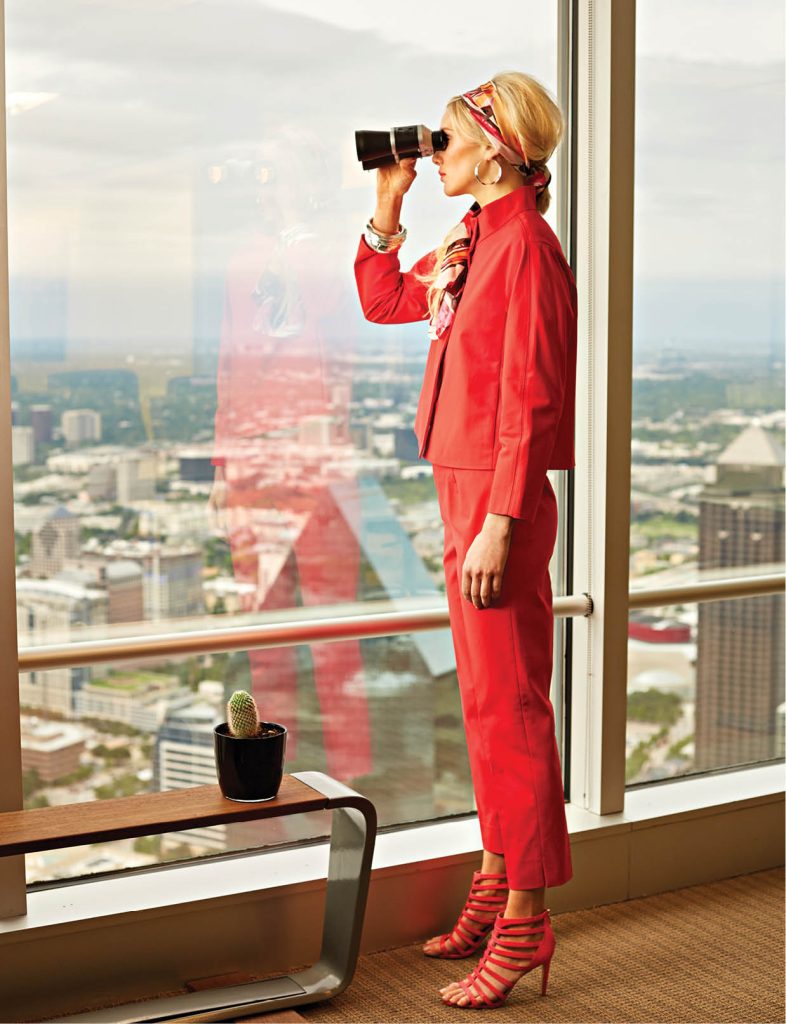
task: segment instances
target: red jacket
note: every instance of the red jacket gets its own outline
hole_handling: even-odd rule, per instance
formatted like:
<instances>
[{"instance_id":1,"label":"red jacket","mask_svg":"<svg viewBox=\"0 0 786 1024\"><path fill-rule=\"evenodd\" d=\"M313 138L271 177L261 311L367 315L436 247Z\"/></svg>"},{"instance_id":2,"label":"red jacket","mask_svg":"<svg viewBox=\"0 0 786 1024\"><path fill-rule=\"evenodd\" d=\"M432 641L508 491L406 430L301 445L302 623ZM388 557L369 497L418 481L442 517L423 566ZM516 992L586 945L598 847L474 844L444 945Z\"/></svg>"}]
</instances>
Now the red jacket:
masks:
<instances>
[{"instance_id":1,"label":"red jacket","mask_svg":"<svg viewBox=\"0 0 786 1024\"><path fill-rule=\"evenodd\" d=\"M430 344L414 429L420 444L419 454L435 464L457 468L494 469L488 511L526 520L533 518L548 469L573 469L577 332L577 293L573 273L549 224L537 210L534 186L524 186L481 207L475 202L463 219L471 236L469 271L453 322L446 335ZM413 274L428 272L434 265L436 249L424 256L402 274L397 253L376 253L361 236L355 262L355 274L364 317L375 323L401 323L428 320L427 289Z\"/></svg>"}]
</instances>

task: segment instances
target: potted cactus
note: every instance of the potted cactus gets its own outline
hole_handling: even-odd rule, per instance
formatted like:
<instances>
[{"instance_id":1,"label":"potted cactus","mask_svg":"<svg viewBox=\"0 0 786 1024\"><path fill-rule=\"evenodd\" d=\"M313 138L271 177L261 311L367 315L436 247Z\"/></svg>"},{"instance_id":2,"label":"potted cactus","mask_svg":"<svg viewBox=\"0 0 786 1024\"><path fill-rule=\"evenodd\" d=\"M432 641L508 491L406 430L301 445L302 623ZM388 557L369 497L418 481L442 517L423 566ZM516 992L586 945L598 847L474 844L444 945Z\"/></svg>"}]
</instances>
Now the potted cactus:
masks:
<instances>
[{"instance_id":1,"label":"potted cactus","mask_svg":"<svg viewBox=\"0 0 786 1024\"><path fill-rule=\"evenodd\" d=\"M214 744L217 773L220 788L225 798L241 802L258 802L272 799L277 795L283 775L287 730L283 725L271 722L260 722L258 708L252 695L244 690L234 691L227 704L227 721L214 727Z\"/></svg>"}]
</instances>

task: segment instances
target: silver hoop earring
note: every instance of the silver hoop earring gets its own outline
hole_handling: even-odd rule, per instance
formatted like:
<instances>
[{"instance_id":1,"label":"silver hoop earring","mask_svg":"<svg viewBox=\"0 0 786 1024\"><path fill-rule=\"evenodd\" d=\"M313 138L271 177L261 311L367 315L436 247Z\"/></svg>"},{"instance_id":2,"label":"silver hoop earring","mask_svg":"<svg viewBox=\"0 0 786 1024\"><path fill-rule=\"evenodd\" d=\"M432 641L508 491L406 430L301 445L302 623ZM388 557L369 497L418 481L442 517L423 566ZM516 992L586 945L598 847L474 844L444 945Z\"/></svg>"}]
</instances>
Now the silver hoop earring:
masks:
<instances>
[{"instance_id":1,"label":"silver hoop earring","mask_svg":"<svg viewBox=\"0 0 786 1024\"><path fill-rule=\"evenodd\" d=\"M478 177L478 169L480 165L480 161L475 165L474 172L474 176L479 183L485 185L494 185L500 181L502 174L502 165L493 157L490 162L492 162L496 164L498 171L498 175L494 181L484 181Z\"/></svg>"}]
</instances>

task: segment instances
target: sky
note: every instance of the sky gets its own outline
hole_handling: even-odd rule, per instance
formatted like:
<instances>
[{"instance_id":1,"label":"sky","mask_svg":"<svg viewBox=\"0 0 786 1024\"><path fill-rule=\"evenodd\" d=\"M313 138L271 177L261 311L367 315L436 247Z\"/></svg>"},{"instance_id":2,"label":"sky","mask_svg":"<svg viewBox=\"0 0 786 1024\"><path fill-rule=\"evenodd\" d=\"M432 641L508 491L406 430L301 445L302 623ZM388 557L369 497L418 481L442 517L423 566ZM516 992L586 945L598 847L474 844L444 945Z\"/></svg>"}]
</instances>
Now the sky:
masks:
<instances>
[{"instance_id":1,"label":"sky","mask_svg":"<svg viewBox=\"0 0 786 1024\"><path fill-rule=\"evenodd\" d=\"M484 18L472 2L441 4L399 0L395 4L348 0L77 0L6 0L10 260L12 279L66 280L67 300L47 310L40 291L12 289L12 331L34 335L63 316L68 337L134 339L144 345L164 337L173 347L187 345L196 329L192 283L198 273L221 275L231 254L233 231L254 222L260 211L250 191L240 212L205 185L209 168L253 160L275 167L276 194L294 219L307 218L315 205L336 264L345 267L348 288L358 235L374 206L373 172L362 172L354 156L353 130L422 122L436 128L448 97L508 68L527 70L553 91L556 87L557 4L497 0ZM769 280L784 273L784 14L781 0L693 2L638 0L637 44L634 262L642 312L637 321L641 335L679 337L682 309L647 303L645 290L672 282L719 282L720 298L738 281L777 299ZM433 165L425 159L405 203L409 236L402 265L432 248L473 202L471 197L444 198ZM697 329L736 336L752 319L736 299L734 316L705 297L693 318ZM772 298L754 304L752 331L772 331Z\"/></svg>"},{"instance_id":2,"label":"sky","mask_svg":"<svg viewBox=\"0 0 786 1024\"><path fill-rule=\"evenodd\" d=\"M783 27L782 6L770 0L752 0L744 5L725 0L637 0L637 51L639 56L669 56L695 61L713 60L764 63L783 59ZM263 6L310 15L349 30L367 29L392 42L409 45L421 42L433 51L450 52L459 47L468 52L477 52L493 57L500 46L500 25L513 25L517 18L528 24L539 24L544 8L556 11L556 3L546 4L529 0L495 0L492 17L482 19L465 14L445 33L445 6L439 3L425 3L421 0L396 0L396 18L384 17L391 7L387 4L357 0L267 0ZM541 42L555 41L556 13L551 13L551 29L542 31ZM414 23L419 26L415 35L411 29ZM741 56L741 38L745 52ZM778 32L779 10L781 26Z\"/></svg>"}]
</instances>

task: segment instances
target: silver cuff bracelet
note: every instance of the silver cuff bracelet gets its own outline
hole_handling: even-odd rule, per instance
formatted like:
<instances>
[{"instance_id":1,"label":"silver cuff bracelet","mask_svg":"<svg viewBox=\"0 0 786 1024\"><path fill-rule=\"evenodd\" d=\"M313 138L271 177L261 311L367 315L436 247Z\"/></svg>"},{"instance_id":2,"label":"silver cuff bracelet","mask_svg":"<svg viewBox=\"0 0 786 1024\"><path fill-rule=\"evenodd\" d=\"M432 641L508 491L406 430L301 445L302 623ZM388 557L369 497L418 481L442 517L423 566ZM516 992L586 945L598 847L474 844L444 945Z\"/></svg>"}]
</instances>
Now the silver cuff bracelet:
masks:
<instances>
[{"instance_id":1,"label":"silver cuff bracelet","mask_svg":"<svg viewBox=\"0 0 786 1024\"><path fill-rule=\"evenodd\" d=\"M390 252L394 252L400 248L407 236L407 229L402 227L400 223L398 232L391 234L381 233L372 225L372 218L370 218L365 228L364 237L369 246L376 251L384 253Z\"/></svg>"}]
</instances>

